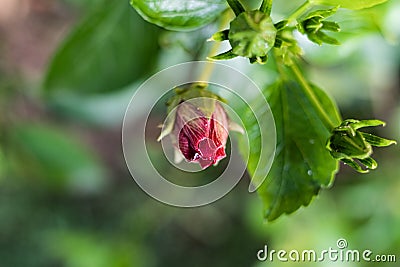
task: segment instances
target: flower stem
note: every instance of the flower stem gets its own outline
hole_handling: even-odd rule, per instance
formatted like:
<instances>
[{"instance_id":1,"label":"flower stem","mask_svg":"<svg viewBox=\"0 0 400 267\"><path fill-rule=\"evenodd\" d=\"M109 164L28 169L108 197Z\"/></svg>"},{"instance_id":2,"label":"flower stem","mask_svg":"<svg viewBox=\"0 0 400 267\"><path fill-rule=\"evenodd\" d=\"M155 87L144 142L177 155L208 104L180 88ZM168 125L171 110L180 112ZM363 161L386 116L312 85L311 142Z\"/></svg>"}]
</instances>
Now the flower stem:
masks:
<instances>
[{"instance_id":1,"label":"flower stem","mask_svg":"<svg viewBox=\"0 0 400 267\"><path fill-rule=\"evenodd\" d=\"M263 0L262 4L261 5L259 10L264 13L268 15L270 15L272 7L272 4L273 0Z\"/></svg>"},{"instance_id":2,"label":"flower stem","mask_svg":"<svg viewBox=\"0 0 400 267\"><path fill-rule=\"evenodd\" d=\"M242 5L239 1L240 0L227 0L227 2L235 14L237 16L246 10L244 8Z\"/></svg>"},{"instance_id":3,"label":"flower stem","mask_svg":"<svg viewBox=\"0 0 400 267\"><path fill-rule=\"evenodd\" d=\"M311 8L313 4L307 0L306 2L305 2L290 15L288 19L288 23L289 25L296 21L299 17L309 9Z\"/></svg>"},{"instance_id":4,"label":"flower stem","mask_svg":"<svg viewBox=\"0 0 400 267\"><path fill-rule=\"evenodd\" d=\"M214 61L209 61L209 64L206 65L198 79L198 81L200 81L206 83L209 79L212 73L214 66ZM230 13L229 12L225 12L222 17L220 25L220 29L222 29L230 21L231 17ZM214 42L210 49L209 54L208 52L208 57L210 57L218 53L218 50L221 44L221 42Z\"/></svg>"},{"instance_id":5,"label":"flower stem","mask_svg":"<svg viewBox=\"0 0 400 267\"><path fill-rule=\"evenodd\" d=\"M296 63L293 63L290 67L294 74L297 80L303 89L304 92L308 97L314 107L318 113L320 118L325 126L329 131L332 131L336 126L325 111L323 107L314 92L314 91L302 74Z\"/></svg>"}]
</instances>

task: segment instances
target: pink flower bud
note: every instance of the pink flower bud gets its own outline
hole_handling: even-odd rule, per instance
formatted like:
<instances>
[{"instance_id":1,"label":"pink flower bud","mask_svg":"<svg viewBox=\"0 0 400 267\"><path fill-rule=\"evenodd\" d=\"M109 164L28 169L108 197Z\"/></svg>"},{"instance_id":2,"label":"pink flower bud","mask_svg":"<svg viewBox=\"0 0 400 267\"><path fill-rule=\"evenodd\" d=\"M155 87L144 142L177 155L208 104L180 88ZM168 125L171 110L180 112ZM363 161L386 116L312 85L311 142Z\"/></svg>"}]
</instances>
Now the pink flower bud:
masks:
<instances>
[{"instance_id":1,"label":"pink flower bud","mask_svg":"<svg viewBox=\"0 0 400 267\"><path fill-rule=\"evenodd\" d=\"M176 110L176 115L172 133L176 142L177 147L188 162L198 162L203 169L208 167L213 164L217 164L219 160L223 159L226 155L225 151L225 147L228 136L228 118L224 109L218 101L215 101L215 106L210 116L208 116L202 111L203 109L190 102L186 101L180 104Z\"/></svg>"}]
</instances>

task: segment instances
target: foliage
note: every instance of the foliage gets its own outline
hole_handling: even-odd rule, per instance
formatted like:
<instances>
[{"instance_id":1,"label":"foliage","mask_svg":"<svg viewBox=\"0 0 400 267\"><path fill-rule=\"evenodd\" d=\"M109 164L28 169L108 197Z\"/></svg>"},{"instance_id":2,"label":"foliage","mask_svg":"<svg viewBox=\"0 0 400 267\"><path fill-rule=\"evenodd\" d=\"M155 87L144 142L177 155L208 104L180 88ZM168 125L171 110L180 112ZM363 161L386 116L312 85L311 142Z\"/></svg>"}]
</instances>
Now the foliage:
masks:
<instances>
[{"instance_id":1,"label":"foliage","mask_svg":"<svg viewBox=\"0 0 400 267\"><path fill-rule=\"evenodd\" d=\"M264 0L258 9L248 11L239 0L229 0L228 3L235 16L228 28L213 34L211 40L219 42L228 40L232 49L210 58L216 60L231 59L238 56L248 58L250 62L265 64L269 56L273 56L282 80L269 88L267 97L270 103L276 122L278 140L276 156L272 169L258 192L265 206L265 217L269 220L275 219L283 213L290 213L296 210L302 205L308 205L321 188L331 184L338 167L337 160L341 160L362 173L362 170L345 152L338 152L336 133L341 126L341 120L335 105L323 91L312 85L303 74L302 66L297 63L302 53L293 34L295 29L307 36L309 40L319 45L324 43L338 45L338 41L324 32L340 32L340 27L337 22L325 20L337 12L339 6L350 9L365 9L384 2L384 1L353 1L319 0L307 1L288 17L274 24L271 18L273 0ZM132 1L132 5L148 20L168 29L182 30L182 16L196 20L196 16L182 15L186 10L174 10L166 2L157 4L156 12L143 11L156 8L153 2L142 1L138 7L137 1ZM377 164L370 156L373 150L368 150L364 156L358 156L358 160L370 169L375 169ZM247 167L251 175L255 175L253 161L258 162L260 155L253 151ZM353 143L341 142L341 151L352 150ZM335 7L310 10L322 4ZM259 147L258 138L249 141ZM257 131L257 127L250 125L249 131ZM251 132L249 136L261 136ZM178 20L168 18L178 16ZM168 23L162 23L163 20L168 20ZM361 140L366 140L359 134ZM208 9L203 12L209 14ZM259 180L259 176L252 179ZM245 123L247 118L243 116Z\"/></svg>"},{"instance_id":2,"label":"foliage","mask_svg":"<svg viewBox=\"0 0 400 267\"><path fill-rule=\"evenodd\" d=\"M227 8L224 0L211 0L207 1L197 0L186 1L174 0L157 1L147 0L131 0L131 5L148 21L155 24L170 30L183 30L181 31L193 30L208 24L214 20Z\"/></svg>"},{"instance_id":3,"label":"foliage","mask_svg":"<svg viewBox=\"0 0 400 267\"><path fill-rule=\"evenodd\" d=\"M5 65L19 44L7 49L8 36L2 35L7 29L18 34L11 22L1 29L0 68L0 266L56 266L227 266L270 266L257 261L255 253L265 245L272 249L302 249L335 247L336 239L345 237L352 249L370 249L375 253L400 255L400 219L398 206L400 195L398 146L374 150L380 168L361 176L345 166L336 176L335 186L329 190L320 190L318 200L304 210L282 217L274 223L262 224L260 210L268 221L308 203L319 189L331 185L339 161L355 154L346 146L345 154L331 153L356 130L356 138L364 147L390 144L376 136L398 136L400 116L397 81L400 56L398 46L389 46L382 37L392 41L400 38L399 1L367 1L310 0L304 5L302 0L287 1L275 0L272 7L267 1L249 0L236 7L240 13L258 8L263 12L271 11L271 19L276 30L275 42L267 57L256 60L266 65L252 64L233 54L234 60L223 62L240 69L264 88L263 93L270 103L277 124L278 140L284 153L277 154L271 173L258 191L262 202L246 192L247 184L243 182L227 196L212 205L194 209L178 209L161 204L148 197L131 179L121 154L120 127L124 110L133 92L152 72L178 62L209 57L230 49L228 43L218 51L209 47L220 43L204 41L212 35L215 41L229 40L229 21L235 18L225 1L212 1L217 9L208 9L210 13L196 15L188 25L179 14L169 21L181 20L174 24L160 26L184 32L167 31L143 20L125 1L79 0L35 1L30 11L42 8L43 3L51 3L63 15L48 17L43 10L35 14L44 19L40 25L42 31L32 30L31 23L35 13L29 13L28 25L24 24L31 34L46 38L45 31L55 18L78 19L71 32L56 50L41 83L12 66ZM340 26L341 32L330 31L328 35L341 42L341 46L317 45L306 40L307 35L298 34L300 25L317 10L330 10L339 6L336 13L314 25L323 25L328 20ZM260 133L249 110L241 114L252 144L248 170L251 175L258 162L257 152ZM159 156L156 125L165 117L165 106L155 108L155 118L149 122L150 148ZM389 126L353 130L354 123L374 116L386 120ZM210 168L198 174L199 182L208 179L218 168ZM343 117L360 119L341 120L331 95L337 100ZM164 23L164 10L158 10L155 19ZM298 266L298 263L274 262L274 266ZM376 262L347 264L351 266L376 266ZM172 168L160 161L159 169L170 172ZM29 49L23 52L24 62L30 60ZM23 15L12 17L19 23L23 23ZM278 191L279 182L286 183L284 190ZM256 105L262 112L268 112L264 105ZM316 262L314 266L326 266L327 262ZM23 48L31 48L29 39ZM57 37L64 32L53 32ZM356 157L349 157L360 163Z\"/></svg>"},{"instance_id":4,"label":"foliage","mask_svg":"<svg viewBox=\"0 0 400 267\"><path fill-rule=\"evenodd\" d=\"M325 148L325 144L329 134L307 96L302 90L301 86L293 80L282 80L271 86L265 91L274 116L277 132L277 149L272 167L265 181L258 190L265 206L264 217L269 220L274 220L283 213L290 213L296 210L302 205L307 206L321 188L329 186L333 181L334 176L338 169L338 162L331 157ZM337 112L336 107L322 90L314 86L311 88L332 120L336 123L340 122L340 117ZM259 157L256 152L251 156L250 161L255 160ZM249 126L251 132L258 128ZM252 173L252 167L248 169Z\"/></svg>"},{"instance_id":5,"label":"foliage","mask_svg":"<svg viewBox=\"0 0 400 267\"><path fill-rule=\"evenodd\" d=\"M82 21L66 39L54 56L44 81L43 88L50 93L68 93L72 90L81 95L88 94L110 92L121 88L142 77L152 65L156 57L158 48L157 39L157 30L146 23L130 9L128 5L116 0L110 1L97 1ZM139 42L138 36L148 36ZM102 6L107 5L107 10ZM89 71L93 75L88 75ZM64 79L67 74L68 79Z\"/></svg>"},{"instance_id":6,"label":"foliage","mask_svg":"<svg viewBox=\"0 0 400 267\"><path fill-rule=\"evenodd\" d=\"M345 8L356 10L373 7L374 6L385 2L388 0L355 0L351 1L343 0L311 0L310 2L314 4L319 4L335 6L339 6Z\"/></svg>"}]
</instances>

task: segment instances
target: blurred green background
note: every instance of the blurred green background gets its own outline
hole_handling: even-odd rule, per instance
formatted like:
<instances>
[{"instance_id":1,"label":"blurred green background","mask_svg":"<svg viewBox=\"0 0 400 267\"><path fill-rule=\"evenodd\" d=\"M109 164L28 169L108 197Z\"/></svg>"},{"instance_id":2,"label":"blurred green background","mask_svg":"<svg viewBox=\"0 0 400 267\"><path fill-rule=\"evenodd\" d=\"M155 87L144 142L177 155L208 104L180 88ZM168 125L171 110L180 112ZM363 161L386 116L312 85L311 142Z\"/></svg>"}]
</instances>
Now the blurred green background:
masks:
<instances>
[{"instance_id":1,"label":"blurred green background","mask_svg":"<svg viewBox=\"0 0 400 267\"><path fill-rule=\"evenodd\" d=\"M128 1L79 0L0 0L0 261L0 267L51 266L80 267L168 266L296 266L303 263L258 262L255 254L266 245L272 249L314 249L318 251L334 247L338 238L346 238L350 249L370 249L376 254L396 254L398 263L385 263L384 266L398 266L400 259L400 162L399 145L374 152L380 168L366 175L361 175L342 165L333 187L323 191L311 205L269 224L263 223L261 203L256 195L247 193L248 177L244 178L237 187L224 198L208 206L194 209L175 208L159 203L148 196L135 184L126 167L121 148L121 127L125 109L133 93L140 83L159 70L180 62L205 58L210 45L203 42L217 29L214 24L192 33L176 33L168 32L144 22L129 5ZM338 36L344 45L319 47L302 40L302 46L306 53L306 61L310 63L308 76L336 99L344 118L378 118L387 122L387 127L380 129L379 135L400 140L400 2L393 0L373 9L356 12L342 11L335 17L344 30ZM237 59L226 63L241 69L262 86L272 81L276 75L271 66L249 66L245 60ZM286 2L277 0L273 11L277 18L294 9L301 1ZM375 263L319 262L314 266L379 266ZM160 109L154 121L155 126L163 120L165 110ZM154 138L160 129L154 127Z\"/></svg>"}]
</instances>

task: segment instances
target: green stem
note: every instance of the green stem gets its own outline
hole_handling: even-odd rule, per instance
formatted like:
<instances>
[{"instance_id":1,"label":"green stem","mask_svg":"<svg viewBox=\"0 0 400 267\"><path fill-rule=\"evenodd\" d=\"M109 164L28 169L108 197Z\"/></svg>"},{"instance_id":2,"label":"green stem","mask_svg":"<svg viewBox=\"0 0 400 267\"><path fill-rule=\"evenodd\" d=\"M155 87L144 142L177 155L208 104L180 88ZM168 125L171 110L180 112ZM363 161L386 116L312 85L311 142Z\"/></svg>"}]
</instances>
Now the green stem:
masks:
<instances>
[{"instance_id":1,"label":"green stem","mask_svg":"<svg viewBox=\"0 0 400 267\"><path fill-rule=\"evenodd\" d=\"M246 10L244 8L242 5L239 1L240 0L227 0L227 2L235 14L237 16Z\"/></svg>"},{"instance_id":2,"label":"green stem","mask_svg":"<svg viewBox=\"0 0 400 267\"><path fill-rule=\"evenodd\" d=\"M309 9L311 8L313 4L307 0L306 2L305 2L289 16L288 21L288 23L289 25L296 21L299 17Z\"/></svg>"},{"instance_id":3,"label":"green stem","mask_svg":"<svg viewBox=\"0 0 400 267\"><path fill-rule=\"evenodd\" d=\"M199 81L208 81L212 73L214 66L214 62L212 61L208 61L212 64L208 64L201 74L198 78ZM231 13L227 10L222 16L219 28L222 29L228 24L231 19ZM212 57L213 55L217 54L219 48L221 44L221 42L214 42L208 54L208 57Z\"/></svg>"},{"instance_id":4,"label":"green stem","mask_svg":"<svg viewBox=\"0 0 400 267\"><path fill-rule=\"evenodd\" d=\"M262 4L261 5L259 10L264 13L268 15L269 16L271 12L272 6L272 4L273 0L263 0Z\"/></svg>"},{"instance_id":5,"label":"green stem","mask_svg":"<svg viewBox=\"0 0 400 267\"><path fill-rule=\"evenodd\" d=\"M304 92L308 97L314 107L318 113L320 118L324 124L326 128L330 131L332 131L336 126L325 111L323 107L318 99L309 83L307 81L302 74L296 63L293 63L290 67L301 86L302 87Z\"/></svg>"}]
</instances>

